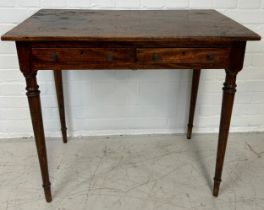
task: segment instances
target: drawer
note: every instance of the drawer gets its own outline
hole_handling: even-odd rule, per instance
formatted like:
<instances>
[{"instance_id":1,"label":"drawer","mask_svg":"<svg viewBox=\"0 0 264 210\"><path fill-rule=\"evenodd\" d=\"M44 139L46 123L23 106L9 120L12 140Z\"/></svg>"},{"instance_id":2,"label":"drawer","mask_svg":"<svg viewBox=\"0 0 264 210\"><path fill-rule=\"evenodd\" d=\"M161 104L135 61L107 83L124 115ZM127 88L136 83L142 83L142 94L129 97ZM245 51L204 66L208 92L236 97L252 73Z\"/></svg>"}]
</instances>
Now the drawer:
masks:
<instances>
[{"instance_id":1,"label":"drawer","mask_svg":"<svg viewBox=\"0 0 264 210\"><path fill-rule=\"evenodd\" d=\"M33 60L38 63L42 63L65 64L69 64L74 63L78 64L87 63L93 64L102 63L130 63L135 61L135 50L131 48L33 48L32 51Z\"/></svg>"},{"instance_id":2,"label":"drawer","mask_svg":"<svg viewBox=\"0 0 264 210\"><path fill-rule=\"evenodd\" d=\"M171 64L224 64L228 62L230 52L230 48L138 48L137 51L137 59L139 63L153 64L157 63L158 64L166 63Z\"/></svg>"}]
</instances>

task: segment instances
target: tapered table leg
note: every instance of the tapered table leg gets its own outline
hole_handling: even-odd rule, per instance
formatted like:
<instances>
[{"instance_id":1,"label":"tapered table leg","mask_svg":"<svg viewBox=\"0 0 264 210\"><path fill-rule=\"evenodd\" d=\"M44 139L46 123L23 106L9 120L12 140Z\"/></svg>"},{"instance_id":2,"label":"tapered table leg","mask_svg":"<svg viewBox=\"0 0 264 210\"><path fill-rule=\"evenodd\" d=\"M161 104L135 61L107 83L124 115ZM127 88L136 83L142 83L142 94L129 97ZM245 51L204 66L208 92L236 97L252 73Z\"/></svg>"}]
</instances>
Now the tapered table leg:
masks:
<instances>
[{"instance_id":1,"label":"tapered table leg","mask_svg":"<svg viewBox=\"0 0 264 210\"><path fill-rule=\"evenodd\" d=\"M218 196L221 179L224 160L227 143L228 137L231 118L233 106L234 98L236 90L236 78L237 72L233 72L228 70L226 70L226 77L223 89L223 94L222 107L220 124L219 133L218 145L217 152L216 165L214 181L213 195Z\"/></svg>"},{"instance_id":2,"label":"tapered table leg","mask_svg":"<svg viewBox=\"0 0 264 210\"><path fill-rule=\"evenodd\" d=\"M27 92L26 94L28 99L31 116L35 139L37 150L38 156L41 172L43 184L46 200L47 202L51 202L52 198L49 179L48 166L46 151L45 139L43 125L41 109L40 96L39 86L37 84L36 76L36 72L33 72L29 74L24 74L26 81L27 86L26 87Z\"/></svg>"},{"instance_id":3,"label":"tapered table leg","mask_svg":"<svg viewBox=\"0 0 264 210\"><path fill-rule=\"evenodd\" d=\"M67 130L65 118L64 98L63 91L63 87L62 74L61 70L54 70L54 77L56 89L57 98L59 111L61 127L62 134L63 138L63 142L66 143L67 143Z\"/></svg>"},{"instance_id":4,"label":"tapered table leg","mask_svg":"<svg viewBox=\"0 0 264 210\"><path fill-rule=\"evenodd\" d=\"M189 119L187 127L188 127L187 134L187 139L191 139L193 124L195 110L196 104L197 95L199 86L200 74L201 70L199 69L195 69L193 70L192 85L191 93L190 106L189 115Z\"/></svg>"}]
</instances>

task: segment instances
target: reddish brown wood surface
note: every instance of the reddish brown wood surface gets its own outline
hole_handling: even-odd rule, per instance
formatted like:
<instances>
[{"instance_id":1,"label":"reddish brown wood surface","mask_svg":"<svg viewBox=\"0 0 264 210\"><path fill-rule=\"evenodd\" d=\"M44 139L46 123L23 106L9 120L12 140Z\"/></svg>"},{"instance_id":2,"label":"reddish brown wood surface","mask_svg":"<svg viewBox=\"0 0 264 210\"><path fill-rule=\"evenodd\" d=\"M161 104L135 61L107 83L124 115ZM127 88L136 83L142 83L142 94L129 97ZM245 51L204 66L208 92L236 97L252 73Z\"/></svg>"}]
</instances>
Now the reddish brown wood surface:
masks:
<instances>
[{"instance_id":1,"label":"reddish brown wood surface","mask_svg":"<svg viewBox=\"0 0 264 210\"><path fill-rule=\"evenodd\" d=\"M189 115L189 119L187 127L188 128L187 133L187 139L191 139L192 133L193 123L195 111L196 105L197 96L198 92L200 77L201 70L199 69L194 69L193 72L192 83L190 104Z\"/></svg>"},{"instance_id":2,"label":"reddish brown wood surface","mask_svg":"<svg viewBox=\"0 0 264 210\"><path fill-rule=\"evenodd\" d=\"M16 27L3 36L1 40L28 41L151 41L155 40L170 41L200 41L205 40L222 41L235 41L260 40L259 36L250 30L236 22L214 10L169 10L139 11L124 11L82 10L76 10L70 9L66 10L54 9L44 9L39 11L21 24Z\"/></svg>"},{"instance_id":3,"label":"reddish brown wood surface","mask_svg":"<svg viewBox=\"0 0 264 210\"><path fill-rule=\"evenodd\" d=\"M226 71L226 76L223 89L223 95L221 115L219 131L218 143L216 159L216 164L214 181L213 194L214 196L218 196L219 192L220 183L222 178L222 174L223 168L226 149L228 138L230 125L235 94L237 85L236 84L236 79L238 72L242 70L244 57L245 53L245 43L238 43L232 47L230 58L230 64Z\"/></svg>"},{"instance_id":4,"label":"reddish brown wood surface","mask_svg":"<svg viewBox=\"0 0 264 210\"><path fill-rule=\"evenodd\" d=\"M61 130L64 144L65 143L67 143L67 130L65 116L64 99L63 88L63 84L62 71L60 70L54 70L54 76L56 91L58 105L60 120L61 126Z\"/></svg>"},{"instance_id":5,"label":"reddish brown wood surface","mask_svg":"<svg viewBox=\"0 0 264 210\"><path fill-rule=\"evenodd\" d=\"M223 90L223 98L217 155L213 194L218 195L227 143L236 86L236 75L243 68L246 40L259 40L260 36L234 21L213 10L155 11L101 11L79 10L41 10L34 15L4 35L1 40L16 40L20 69L25 76L27 87L27 93L42 177L44 190L47 202L52 200L51 195L45 142L39 93L36 76L38 70L50 69L54 71L57 95L63 138L66 143L66 128L63 97L63 91L61 70L72 69L175 69L194 69L189 119L189 127L187 136L191 138L191 129L193 122L200 72L201 68L209 69L221 68L226 69L226 78Z\"/></svg>"},{"instance_id":6,"label":"reddish brown wood surface","mask_svg":"<svg viewBox=\"0 0 264 210\"><path fill-rule=\"evenodd\" d=\"M18 43L17 46L18 55L20 68L25 78L26 82L26 93L28 100L31 117L37 151L41 172L44 191L45 197L47 202L51 202L52 198L49 178L48 165L46 150L45 138L43 125L41 105L40 98L40 94L39 87L37 83L37 72L34 72L31 67L31 52L30 45L26 44L22 44Z\"/></svg>"},{"instance_id":7,"label":"reddish brown wood surface","mask_svg":"<svg viewBox=\"0 0 264 210\"><path fill-rule=\"evenodd\" d=\"M137 59L138 63L166 63L193 64L191 63L198 64L208 64L212 63L216 66L220 66L225 67L229 57L230 48L151 48L153 49L145 48L138 48L137 51Z\"/></svg>"},{"instance_id":8,"label":"reddish brown wood surface","mask_svg":"<svg viewBox=\"0 0 264 210\"><path fill-rule=\"evenodd\" d=\"M101 63L126 63L130 62L131 63L135 62L135 50L132 48L33 48L32 53L34 62L41 63L66 64L75 63L79 64L84 63L92 64Z\"/></svg>"},{"instance_id":9,"label":"reddish brown wood surface","mask_svg":"<svg viewBox=\"0 0 264 210\"><path fill-rule=\"evenodd\" d=\"M32 65L35 70L52 68L61 69L139 69L151 69L173 68L173 69L182 68L226 68L229 63L230 46L225 48L221 48L214 46L216 48L173 48L175 47L167 48L140 48L131 47L122 48L121 45L117 48L93 48L89 47L85 48L75 48L73 42L72 48L68 47L54 48L32 48Z\"/></svg>"}]
</instances>

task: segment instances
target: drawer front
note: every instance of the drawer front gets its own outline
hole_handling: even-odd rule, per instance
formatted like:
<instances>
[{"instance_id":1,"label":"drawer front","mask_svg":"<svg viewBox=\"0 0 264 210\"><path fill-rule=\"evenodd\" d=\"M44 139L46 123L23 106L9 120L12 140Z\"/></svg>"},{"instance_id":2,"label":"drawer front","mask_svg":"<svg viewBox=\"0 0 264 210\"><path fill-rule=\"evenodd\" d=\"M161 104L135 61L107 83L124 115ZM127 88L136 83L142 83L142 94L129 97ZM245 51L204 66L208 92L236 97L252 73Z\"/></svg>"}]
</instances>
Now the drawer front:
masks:
<instances>
[{"instance_id":1,"label":"drawer front","mask_svg":"<svg viewBox=\"0 0 264 210\"><path fill-rule=\"evenodd\" d=\"M135 50L131 48L32 48L32 55L35 62L40 63L66 64L76 63L80 64L85 63L95 64L100 63L98 64L105 63L130 63L135 61Z\"/></svg>"},{"instance_id":2,"label":"drawer front","mask_svg":"<svg viewBox=\"0 0 264 210\"><path fill-rule=\"evenodd\" d=\"M165 63L172 64L220 64L224 66L228 61L230 52L230 48L138 48L137 51L137 59L139 63L154 64L156 63L159 64Z\"/></svg>"}]
</instances>

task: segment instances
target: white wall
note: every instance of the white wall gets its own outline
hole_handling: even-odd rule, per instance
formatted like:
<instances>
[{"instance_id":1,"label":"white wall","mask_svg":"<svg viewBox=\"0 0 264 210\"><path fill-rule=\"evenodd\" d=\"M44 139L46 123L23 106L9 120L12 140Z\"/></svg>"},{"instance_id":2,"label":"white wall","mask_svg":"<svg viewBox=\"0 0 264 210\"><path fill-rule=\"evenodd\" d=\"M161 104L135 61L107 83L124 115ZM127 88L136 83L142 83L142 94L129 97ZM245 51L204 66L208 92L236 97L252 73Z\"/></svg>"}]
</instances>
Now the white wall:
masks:
<instances>
[{"instance_id":1,"label":"white wall","mask_svg":"<svg viewBox=\"0 0 264 210\"><path fill-rule=\"evenodd\" d=\"M64 72L65 89L68 129L70 136L112 134L166 133L185 132L187 117L190 91L191 71L170 71L164 70L156 71L129 71L72 71ZM162 9L195 8L214 8L254 30L264 37L264 0L120 0L0 0L0 34L2 34L41 8L78 8L101 9ZM25 85L23 75L19 72L14 42L0 42L0 138L10 137L33 136L28 107L24 89ZM253 131L264 131L264 41L248 43L244 70L238 75L238 91L236 97L231 130L240 132ZM202 73L195 120L196 127L193 132L218 132L222 93L221 89L224 78L224 71L220 70L206 71ZM39 72L39 81L42 100L44 123L46 136L60 136L60 129L52 71Z\"/></svg>"}]
</instances>

